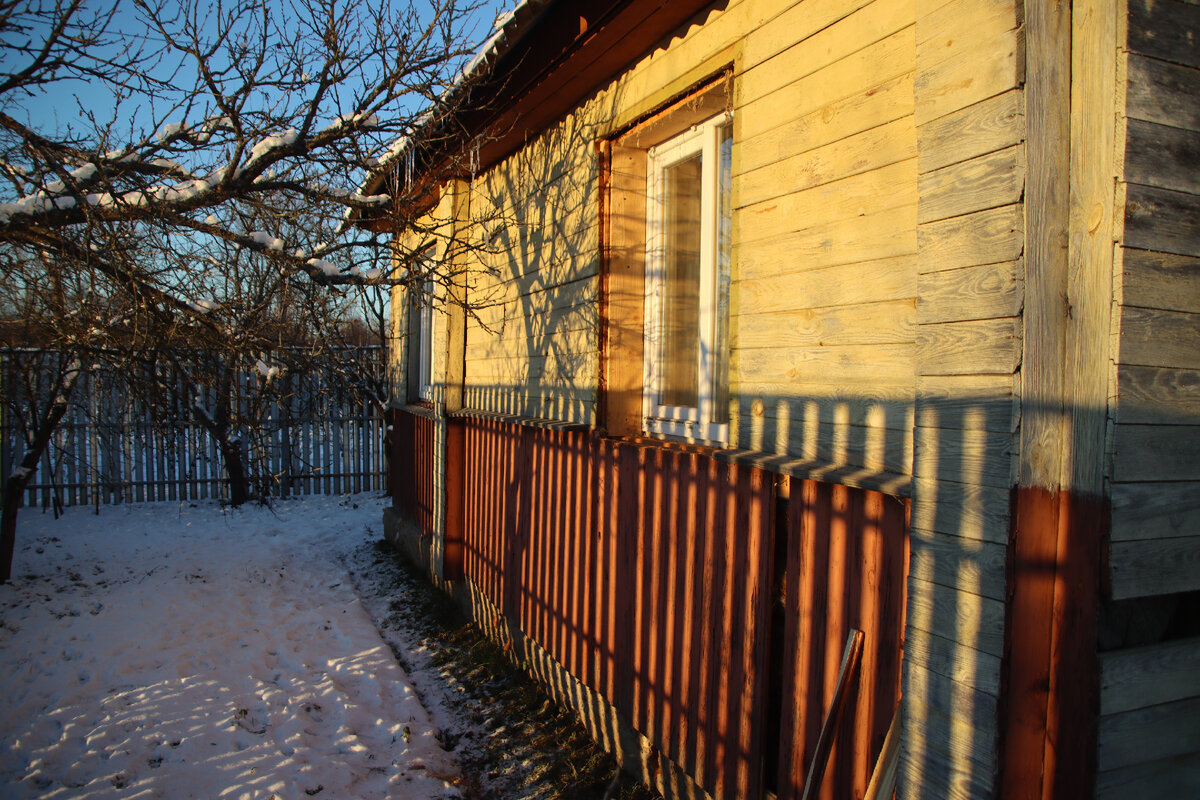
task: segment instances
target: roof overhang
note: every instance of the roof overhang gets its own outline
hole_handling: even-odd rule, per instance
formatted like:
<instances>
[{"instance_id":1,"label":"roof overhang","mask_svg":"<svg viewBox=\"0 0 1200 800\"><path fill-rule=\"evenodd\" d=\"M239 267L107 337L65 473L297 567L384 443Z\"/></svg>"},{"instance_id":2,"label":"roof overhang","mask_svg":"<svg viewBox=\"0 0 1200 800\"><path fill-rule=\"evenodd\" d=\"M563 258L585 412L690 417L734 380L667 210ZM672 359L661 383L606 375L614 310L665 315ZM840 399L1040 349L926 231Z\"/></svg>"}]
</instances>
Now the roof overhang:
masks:
<instances>
[{"instance_id":1,"label":"roof overhang","mask_svg":"<svg viewBox=\"0 0 1200 800\"><path fill-rule=\"evenodd\" d=\"M438 144L423 151L415 167L414 184L427 184L455 176L453 167L445 168L468 148L478 148L468 161L475 172L483 172L566 115L597 88L603 86L702 10L717 3L709 0L528 0L518 6L466 75L448 94L444 106L457 111L439 116L434 108L428 130L418 131L413 140L432 139ZM365 182L364 194L392 193L388 178L405 154L401 149ZM356 213L351 222L364 228L387 229L386 215L368 218Z\"/></svg>"}]
</instances>

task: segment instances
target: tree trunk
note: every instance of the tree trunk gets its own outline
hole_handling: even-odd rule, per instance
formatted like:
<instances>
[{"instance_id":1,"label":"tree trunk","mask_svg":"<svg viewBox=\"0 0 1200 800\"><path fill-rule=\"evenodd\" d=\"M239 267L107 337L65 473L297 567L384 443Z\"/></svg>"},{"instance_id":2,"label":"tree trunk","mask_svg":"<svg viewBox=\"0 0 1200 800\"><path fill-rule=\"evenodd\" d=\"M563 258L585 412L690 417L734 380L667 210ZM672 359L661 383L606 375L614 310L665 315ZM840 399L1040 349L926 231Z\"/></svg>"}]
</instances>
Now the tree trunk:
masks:
<instances>
[{"instance_id":1,"label":"tree trunk","mask_svg":"<svg viewBox=\"0 0 1200 800\"><path fill-rule=\"evenodd\" d=\"M222 438L220 442L219 448L230 485L230 502L232 506L240 506L252 498L249 482L245 467L243 450L239 439L231 440Z\"/></svg>"},{"instance_id":2,"label":"tree trunk","mask_svg":"<svg viewBox=\"0 0 1200 800\"><path fill-rule=\"evenodd\" d=\"M58 385L51 401L40 416L33 438L19 465L5 483L2 498L3 506L0 512L0 583L9 582L15 549L17 514L22 493L35 473L42 456L50 444L53 433L67 411L70 396L79 378L78 360L73 360L66 371L60 375Z\"/></svg>"},{"instance_id":3,"label":"tree trunk","mask_svg":"<svg viewBox=\"0 0 1200 800\"><path fill-rule=\"evenodd\" d=\"M21 495L28 483L30 477L22 473L10 476L3 487L2 506L0 513L0 584L10 580L15 548L17 515Z\"/></svg>"}]
</instances>

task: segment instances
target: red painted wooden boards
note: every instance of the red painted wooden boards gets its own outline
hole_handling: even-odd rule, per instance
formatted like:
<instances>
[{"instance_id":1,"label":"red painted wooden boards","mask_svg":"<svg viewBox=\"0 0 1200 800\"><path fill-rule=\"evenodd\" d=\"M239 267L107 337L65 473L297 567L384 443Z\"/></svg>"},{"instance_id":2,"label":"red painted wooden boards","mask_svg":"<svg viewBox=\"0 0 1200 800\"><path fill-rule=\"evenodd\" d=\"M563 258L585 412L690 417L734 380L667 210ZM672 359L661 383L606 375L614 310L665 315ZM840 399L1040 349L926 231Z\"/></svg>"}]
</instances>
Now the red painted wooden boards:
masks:
<instances>
[{"instance_id":1,"label":"red painted wooden boards","mask_svg":"<svg viewBox=\"0 0 1200 800\"><path fill-rule=\"evenodd\" d=\"M782 747L781 796L798 797L836 679L847 632L853 627L865 631L860 677L850 693L820 797L862 796L898 701L907 551L905 502L877 493L808 481L794 483L790 503L776 506L776 477L764 471L718 461L702 453L483 420L463 422L463 540L465 573L485 596L576 677L608 699L628 721L717 799L760 796L765 749ZM767 698L773 536L787 534L787 616L782 699ZM767 702L784 704L783 736L767 733Z\"/></svg>"},{"instance_id":2,"label":"red painted wooden boards","mask_svg":"<svg viewBox=\"0 0 1200 800\"><path fill-rule=\"evenodd\" d=\"M432 531L434 524L434 442L435 422L430 418L419 416L400 410L393 410L392 415L392 455L388 480L388 486L396 508L425 531Z\"/></svg>"}]
</instances>

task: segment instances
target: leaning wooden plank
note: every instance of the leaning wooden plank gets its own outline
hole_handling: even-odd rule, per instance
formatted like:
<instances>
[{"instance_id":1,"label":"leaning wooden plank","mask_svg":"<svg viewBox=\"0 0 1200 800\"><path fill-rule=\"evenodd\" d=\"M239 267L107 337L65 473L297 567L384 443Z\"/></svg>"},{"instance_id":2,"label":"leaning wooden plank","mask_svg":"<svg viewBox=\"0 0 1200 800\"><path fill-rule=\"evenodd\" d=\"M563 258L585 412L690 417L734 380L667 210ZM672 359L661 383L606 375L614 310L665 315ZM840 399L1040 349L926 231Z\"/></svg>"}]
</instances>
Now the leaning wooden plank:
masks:
<instances>
[{"instance_id":1,"label":"leaning wooden plank","mask_svg":"<svg viewBox=\"0 0 1200 800\"><path fill-rule=\"evenodd\" d=\"M1122 302L1127 305L1159 309L1200 313L1200 281L1195 280L1200 271L1200 258L1126 247L1123 251Z\"/></svg>"},{"instance_id":2,"label":"leaning wooden plank","mask_svg":"<svg viewBox=\"0 0 1200 800\"><path fill-rule=\"evenodd\" d=\"M1151 761L1119 769L1099 772L1096 782L1096 800L1127 800L1131 798L1189 798L1200 797L1200 752Z\"/></svg>"},{"instance_id":3,"label":"leaning wooden plank","mask_svg":"<svg viewBox=\"0 0 1200 800\"><path fill-rule=\"evenodd\" d=\"M1120 351L1116 356L1120 364L1191 369L1200 369L1200 314L1133 307L1124 307L1121 314L1121 332Z\"/></svg>"},{"instance_id":4,"label":"leaning wooden plank","mask_svg":"<svg viewBox=\"0 0 1200 800\"><path fill-rule=\"evenodd\" d=\"M1129 183L1126 190L1125 246L1190 256L1200 256L1200 196Z\"/></svg>"},{"instance_id":5,"label":"leaning wooden plank","mask_svg":"<svg viewBox=\"0 0 1200 800\"><path fill-rule=\"evenodd\" d=\"M1134 119L1128 119L1126 128L1125 177L1128 182L1194 194L1200 194L1200 139L1196 131Z\"/></svg>"},{"instance_id":6,"label":"leaning wooden plank","mask_svg":"<svg viewBox=\"0 0 1200 800\"><path fill-rule=\"evenodd\" d=\"M1200 480L1200 425L1119 425L1115 426L1113 481L1121 482L1177 481Z\"/></svg>"},{"instance_id":7,"label":"leaning wooden plank","mask_svg":"<svg viewBox=\"0 0 1200 800\"><path fill-rule=\"evenodd\" d=\"M1200 418L1200 370L1147 366L1120 365L1118 369L1118 396L1114 416L1119 424L1164 424L1195 425Z\"/></svg>"},{"instance_id":8,"label":"leaning wooden plank","mask_svg":"<svg viewBox=\"0 0 1200 800\"><path fill-rule=\"evenodd\" d=\"M1109 559L1112 597L1116 600L1200 590L1200 535L1167 539L1114 542L1110 545Z\"/></svg>"},{"instance_id":9,"label":"leaning wooden plank","mask_svg":"<svg viewBox=\"0 0 1200 800\"><path fill-rule=\"evenodd\" d=\"M1200 50L1197 46L1196 31L1200 30L1200 8L1191 3L1174 0L1130 0L1128 5L1129 13L1127 47L1133 52L1200 69Z\"/></svg>"},{"instance_id":10,"label":"leaning wooden plank","mask_svg":"<svg viewBox=\"0 0 1200 800\"><path fill-rule=\"evenodd\" d=\"M847 639L838 676L830 706L822 724L813 756L806 775L801 800L808 800L816 795L820 790L830 754L843 714L847 698L850 693L850 684L856 680L862 653L864 635L861 630L851 629Z\"/></svg>"},{"instance_id":11,"label":"leaning wooden plank","mask_svg":"<svg viewBox=\"0 0 1200 800\"><path fill-rule=\"evenodd\" d=\"M1200 637L1184 639L1105 653L1100 656L1101 677L1100 681L1101 717L1123 712L1200 696Z\"/></svg>"},{"instance_id":12,"label":"leaning wooden plank","mask_svg":"<svg viewBox=\"0 0 1200 800\"><path fill-rule=\"evenodd\" d=\"M863 800L888 800L892 797L896 784L898 774L900 747L900 712L898 708L889 726L882 749L875 766Z\"/></svg>"},{"instance_id":13,"label":"leaning wooden plank","mask_svg":"<svg viewBox=\"0 0 1200 800\"><path fill-rule=\"evenodd\" d=\"M1101 718L1098 739L1098 767L1101 772L1200 751L1200 696L1127 712Z\"/></svg>"},{"instance_id":14,"label":"leaning wooden plank","mask_svg":"<svg viewBox=\"0 0 1200 800\"><path fill-rule=\"evenodd\" d=\"M1194 101L1200 94L1200 69L1175 64L1130 53L1128 57L1126 97L1126 113L1129 117L1200 132L1200 104Z\"/></svg>"},{"instance_id":15,"label":"leaning wooden plank","mask_svg":"<svg viewBox=\"0 0 1200 800\"><path fill-rule=\"evenodd\" d=\"M1111 540L1115 542L1200 536L1200 482L1170 482L1166 483L1115 483L1112 488L1112 521Z\"/></svg>"}]
</instances>

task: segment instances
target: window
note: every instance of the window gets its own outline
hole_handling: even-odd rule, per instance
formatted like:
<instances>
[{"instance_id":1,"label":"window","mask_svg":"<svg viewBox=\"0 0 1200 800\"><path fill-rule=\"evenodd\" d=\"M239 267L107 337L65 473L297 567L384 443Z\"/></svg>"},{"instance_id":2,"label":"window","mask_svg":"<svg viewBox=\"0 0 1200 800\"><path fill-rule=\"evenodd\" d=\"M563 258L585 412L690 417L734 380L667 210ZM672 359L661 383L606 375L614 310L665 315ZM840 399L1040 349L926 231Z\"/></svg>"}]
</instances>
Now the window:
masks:
<instances>
[{"instance_id":1,"label":"window","mask_svg":"<svg viewBox=\"0 0 1200 800\"><path fill-rule=\"evenodd\" d=\"M647 151L644 400L645 431L712 445L728 442L728 315L731 241L731 177L732 135L728 114L710 118Z\"/></svg>"},{"instance_id":2,"label":"window","mask_svg":"<svg viewBox=\"0 0 1200 800\"><path fill-rule=\"evenodd\" d=\"M408 346L407 355L408 377L408 401L433 403L434 399L434 347L436 336L435 283L431 280L426 280L419 291L411 291L408 321Z\"/></svg>"}]
</instances>

